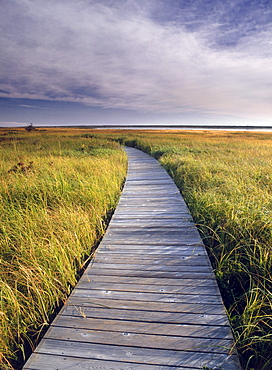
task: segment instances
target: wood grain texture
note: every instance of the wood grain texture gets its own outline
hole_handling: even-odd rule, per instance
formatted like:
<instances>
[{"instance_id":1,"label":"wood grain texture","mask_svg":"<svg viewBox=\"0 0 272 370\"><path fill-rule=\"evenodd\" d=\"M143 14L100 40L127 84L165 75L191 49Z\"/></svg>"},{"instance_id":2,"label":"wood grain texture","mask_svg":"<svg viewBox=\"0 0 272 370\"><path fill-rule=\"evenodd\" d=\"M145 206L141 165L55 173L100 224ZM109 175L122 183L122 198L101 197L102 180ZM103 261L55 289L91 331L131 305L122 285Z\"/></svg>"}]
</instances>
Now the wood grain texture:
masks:
<instances>
[{"instance_id":1,"label":"wood grain texture","mask_svg":"<svg viewBox=\"0 0 272 370\"><path fill-rule=\"evenodd\" d=\"M129 160L127 177L121 198L106 233L85 273L38 346L25 365L24 370L111 369L133 370L186 369L221 368L225 370L239 370L240 366L234 347L234 342L226 313L210 262L200 236L184 201L171 178L155 159L133 148L126 148Z\"/></svg>"}]
</instances>

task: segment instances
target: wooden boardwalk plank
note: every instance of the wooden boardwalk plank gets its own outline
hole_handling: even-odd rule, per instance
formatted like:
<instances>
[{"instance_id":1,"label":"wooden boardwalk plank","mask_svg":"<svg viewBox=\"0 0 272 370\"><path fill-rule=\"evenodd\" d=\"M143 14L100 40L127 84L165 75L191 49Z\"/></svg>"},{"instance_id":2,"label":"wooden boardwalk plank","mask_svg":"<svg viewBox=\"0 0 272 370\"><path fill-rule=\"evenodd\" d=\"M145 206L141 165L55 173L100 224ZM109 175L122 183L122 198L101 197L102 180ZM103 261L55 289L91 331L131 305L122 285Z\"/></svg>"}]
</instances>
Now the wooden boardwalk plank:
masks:
<instances>
[{"instance_id":1,"label":"wooden boardwalk plank","mask_svg":"<svg viewBox=\"0 0 272 370\"><path fill-rule=\"evenodd\" d=\"M108 331L108 327L113 331L129 333L137 333L159 335L167 335L191 337L205 338L232 339L232 335L229 326L194 325L171 323L161 323L140 321L107 319L103 318L92 318L92 319L75 316L69 316L59 315L51 326L82 329L101 330Z\"/></svg>"},{"instance_id":2,"label":"wooden boardwalk plank","mask_svg":"<svg viewBox=\"0 0 272 370\"><path fill-rule=\"evenodd\" d=\"M125 292L126 300L149 302L155 301L158 302L176 302L194 304L194 303L217 304L222 302L215 300L221 296L211 295L190 294L167 293L154 293L138 291L133 291L125 290L121 291L107 290L83 289L76 289L73 294L73 296L88 297L91 299L91 297L96 298L105 298L122 299Z\"/></svg>"},{"instance_id":3,"label":"wooden boardwalk plank","mask_svg":"<svg viewBox=\"0 0 272 370\"><path fill-rule=\"evenodd\" d=\"M210 278L213 274L210 272L195 272L193 273L189 271L187 272L178 272L152 271L148 271L142 270L144 271L126 270L116 270L114 271L110 269L106 270L102 270L98 268L94 267L93 267L92 271L88 273L92 276L92 275L115 276L138 277L145 277L149 278L153 277L160 278L187 278L206 279Z\"/></svg>"},{"instance_id":4,"label":"wooden boardwalk plank","mask_svg":"<svg viewBox=\"0 0 272 370\"><path fill-rule=\"evenodd\" d=\"M109 282L107 286L107 290L122 291L131 291L129 292L137 291L155 293L161 292L167 294L165 293L178 294L192 294L196 295L197 294L206 296L207 295L220 295L219 291L216 287L212 287L208 286L209 287L201 286L203 287L187 286L187 287L176 285L160 285L156 284L152 285L144 284L125 283L127 284ZM91 289L100 290L105 288L105 282L99 283L90 282L86 281L82 281L78 284L77 289Z\"/></svg>"},{"instance_id":5,"label":"wooden boardwalk plank","mask_svg":"<svg viewBox=\"0 0 272 370\"><path fill-rule=\"evenodd\" d=\"M79 307L107 308L114 309L134 310L143 311L149 311L181 313L188 313L192 312L191 304L178 302L179 303L171 302L153 302L145 301L145 304L143 305L142 301L130 300L116 299L105 297L91 298L77 295L70 297L68 306ZM203 302L199 303L194 303L194 311L199 314L224 315L225 311L221 304L206 305Z\"/></svg>"},{"instance_id":6,"label":"wooden boardwalk plank","mask_svg":"<svg viewBox=\"0 0 272 370\"><path fill-rule=\"evenodd\" d=\"M228 322L225 313L217 314L203 313L203 306L201 311L199 308L200 304L195 305L190 303L183 305L184 308L183 312L171 312L149 311L133 309L121 309L98 305L97 303L96 307L88 306L66 306L61 315L92 319L94 318L118 320L129 320L137 322L162 323L160 324L169 323L195 325L216 326L218 327L227 326ZM79 294L73 298L80 298ZM91 298L95 303L95 297ZM191 312L189 310L189 306L191 306ZM199 313L191 313L193 311L197 312ZM131 304L132 307L133 301L132 299Z\"/></svg>"},{"instance_id":7,"label":"wooden boardwalk plank","mask_svg":"<svg viewBox=\"0 0 272 370\"><path fill-rule=\"evenodd\" d=\"M32 358L31 364L28 363L24 370L83 370L81 369L90 370L146 370L162 370L162 368L160 365L149 365L126 362L122 362L122 364L120 367L120 363L117 359L117 362L113 360L109 361L99 360L81 357L81 358L70 356L64 356L35 353L33 353ZM179 367L168 366L164 366L163 370L177 369L189 369L185 364L185 367L177 366ZM198 369L198 367L190 367L191 370Z\"/></svg>"},{"instance_id":8,"label":"wooden boardwalk plank","mask_svg":"<svg viewBox=\"0 0 272 370\"><path fill-rule=\"evenodd\" d=\"M113 283L111 284L117 283L130 284L139 285L137 284L154 286L155 285L179 286L188 287L215 287L217 290L218 288L217 284L214 278L210 277L209 279L194 279L190 278L190 279L183 278L178 279L174 278L149 278L117 276L111 276L110 282L107 276L99 275L90 275L84 274L79 282L78 286L86 281L89 282L91 281L95 283Z\"/></svg>"},{"instance_id":9,"label":"wooden boardwalk plank","mask_svg":"<svg viewBox=\"0 0 272 370\"><path fill-rule=\"evenodd\" d=\"M81 342L88 337L88 341L92 343L122 346L141 347L145 347L155 349L161 349L161 342L157 340L157 335L151 334L134 333L130 332L123 332L106 330L76 329L69 332L66 327L57 327L53 326L49 329L48 334L51 339L73 342ZM163 342L164 349L173 350L199 352L203 352L228 353L231 343L231 339L211 338L180 336L161 335L161 339Z\"/></svg>"},{"instance_id":10,"label":"wooden boardwalk plank","mask_svg":"<svg viewBox=\"0 0 272 370\"><path fill-rule=\"evenodd\" d=\"M218 363L223 369L232 370L236 370L237 368L236 356L226 354L210 352L210 353L201 352L158 349L154 349L147 347L136 347L101 344L84 341L81 342L57 340L47 338L43 340L43 353L67 357L76 357L119 362L119 369L122 369L122 362L138 363L138 369L141 369L142 364L147 365L171 366L178 367L181 365L188 368L193 367L199 369L203 369L204 366L214 367L214 368L218 367ZM69 362L68 358L65 363ZM31 365L27 365L31 369Z\"/></svg>"},{"instance_id":11,"label":"wooden boardwalk plank","mask_svg":"<svg viewBox=\"0 0 272 370\"><path fill-rule=\"evenodd\" d=\"M173 266L183 264L183 266L201 266L206 265L206 259L202 256L197 256L178 257L180 258L174 257L167 257L169 256L163 257L160 256L156 258L148 256L134 257L119 256L117 257L113 256L109 254L97 255L96 258L96 263L100 262L101 263L129 264L133 264L133 265L137 264L157 265L165 265L165 266L169 265Z\"/></svg>"},{"instance_id":12,"label":"wooden boardwalk plank","mask_svg":"<svg viewBox=\"0 0 272 370\"><path fill-rule=\"evenodd\" d=\"M182 271L201 272L206 272L211 270L211 267L204 264L199 264L195 266L194 265L184 266L178 264L174 265L163 265L153 264L155 265L149 264L137 264L115 263L117 264L100 262L99 264L94 264L94 268L104 269L102 270L110 269L111 271L118 270L118 271L123 270L132 270L143 271L141 270L150 271L165 271L178 272Z\"/></svg>"},{"instance_id":13,"label":"wooden boardwalk plank","mask_svg":"<svg viewBox=\"0 0 272 370\"><path fill-rule=\"evenodd\" d=\"M126 148L129 160L127 178L120 201L104 237L91 263L59 314L55 319L39 345L25 365L24 370L109 369L135 370L186 369L220 368L228 370L240 370L238 357L233 349L233 338L221 297L205 248L186 205L178 190L172 180L156 160L133 148Z\"/></svg>"}]
</instances>

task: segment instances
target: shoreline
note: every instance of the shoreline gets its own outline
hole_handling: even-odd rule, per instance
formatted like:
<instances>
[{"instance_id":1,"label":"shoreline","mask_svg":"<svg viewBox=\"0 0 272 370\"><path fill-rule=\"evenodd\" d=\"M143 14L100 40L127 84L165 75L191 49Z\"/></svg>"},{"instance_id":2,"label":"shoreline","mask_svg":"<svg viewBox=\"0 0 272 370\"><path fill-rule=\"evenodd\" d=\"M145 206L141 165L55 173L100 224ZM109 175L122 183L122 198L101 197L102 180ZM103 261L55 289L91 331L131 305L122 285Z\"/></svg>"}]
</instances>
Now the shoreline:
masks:
<instances>
[{"instance_id":1,"label":"shoreline","mask_svg":"<svg viewBox=\"0 0 272 370\"><path fill-rule=\"evenodd\" d=\"M245 126L231 125L36 125L34 129L48 129L52 128L65 129L71 128L72 129L105 129L137 130L208 130L245 131L272 131L272 126L259 126L249 125ZM25 128L25 126L0 126L0 129L12 129Z\"/></svg>"}]
</instances>

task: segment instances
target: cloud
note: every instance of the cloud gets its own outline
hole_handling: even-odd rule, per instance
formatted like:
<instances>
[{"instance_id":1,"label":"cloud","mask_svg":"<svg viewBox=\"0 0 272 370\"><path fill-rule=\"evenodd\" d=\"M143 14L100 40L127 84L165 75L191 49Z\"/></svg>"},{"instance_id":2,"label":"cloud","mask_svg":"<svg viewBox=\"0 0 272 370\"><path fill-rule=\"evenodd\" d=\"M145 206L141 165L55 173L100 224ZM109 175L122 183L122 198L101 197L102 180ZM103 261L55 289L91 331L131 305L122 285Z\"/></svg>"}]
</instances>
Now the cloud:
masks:
<instances>
[{"instance_id":1,"label":"cloud","mask_svg":"<svg viewBox=\"0 0 272 370\"><path fill-rule=\"evenodd\" d=\"M0 127L24 127L29 125L29 121L28 123L24 122L10 121L6 122L8 121L0 121Z\"/></svg>"},{"instance_id":2,"label":"cloud","mask_svg":"<svg viewBox=\"0 0 272 370\"><path fill-rule=\"evenodd\" d=\"M219 6L218 2L212 14L208 16L210 9L205 1L199 1L196 8L182 8L177 12L179 2L173 0L173 7L166 7L166 1L149 1L146 7L137 1L73 1L11 0L4 4L2 11L3 29L1 39L1 50L6 51L2 54L1 67L2 72L0 96L6 97L68 101L94 106L155 112L172 113L205 111L226 114L239 114L243 116L262 115L271 117L272 113L271 101L272 87L267 78L272 75L272 58L271 33L266 22L259 26L253 22L254 8L245 16L258 31L254 32L249 24L245 32L234 14L235 2L227 1L229 12L226 16L226 7ZM202 9L208 18L197 16ZM242 1L238 1L242 13Z\"/></svg>"}]
</instances>

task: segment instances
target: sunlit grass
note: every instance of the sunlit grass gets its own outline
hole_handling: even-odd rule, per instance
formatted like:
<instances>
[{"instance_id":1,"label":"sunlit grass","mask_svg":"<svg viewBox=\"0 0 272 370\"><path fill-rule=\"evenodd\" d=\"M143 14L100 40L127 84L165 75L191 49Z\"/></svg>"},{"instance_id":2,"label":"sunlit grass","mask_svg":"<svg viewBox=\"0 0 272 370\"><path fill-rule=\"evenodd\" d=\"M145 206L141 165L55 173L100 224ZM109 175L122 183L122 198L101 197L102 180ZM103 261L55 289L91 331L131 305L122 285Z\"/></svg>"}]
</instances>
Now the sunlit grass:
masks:
<instances>
[{"instance_id":1,"label":"sunlit grass","mask_svg":"<svg viewBox=\"0 0 272 370\"><path fill-rule=\"evenodd\" d=\"M94 138L72 130L57 132L35 132L27 133L21 130L10 133L0 130L0 318L0 369L10 369L21 362L29 348L34 346L44 328L48 326L51 316L60 303L64 302L77 280L78 275L83 269L91 255L91 251L105 230L106 221L109 214L114 208L125 176L126 160L124 153L116 143Z\"/></svg>"},{"instance_id":2,"label":"sunlit grass","mask_svg":"<svg viewBox=\"0 0 272 370\"><path fill-rule=\"evenodd\" d=\"M160 160L171 175L180 189L200 230L210 256L229 315L241 360L244 369L269 370L272 366L271 274L272 216L272 133L171 131L79 130L52 129L47 131L27 133L21 130L10 132L0 131L0 213L1 222L0 237L0 271L1 285L0 308L0 342L3 368L9 369L8 360L24 354L26 341L32 346L42 329L47 326L51 315L60 302L64 301L75 283L77 275L89 258L92 247L104 230L104 219L110 210L114 208L124 176L126 164L124 155L113 140L140 148Z\"/></svg>"},{"instance_id":3,"label":"sunlit grass","mask_svg":"<svg viewBox=\"0 0 272 370\"><path fill-rule=\"evenodd\" d=\"M102 131L98 135L109 137L123 144L134 146L156 157L172 176L181 191L198 226L209 253L230 319L241 360L244 369L267 370L272 369L272 223L272 133L204 131L136 131L115 130L106 133Z\"/></svg>"}]
</instances>

